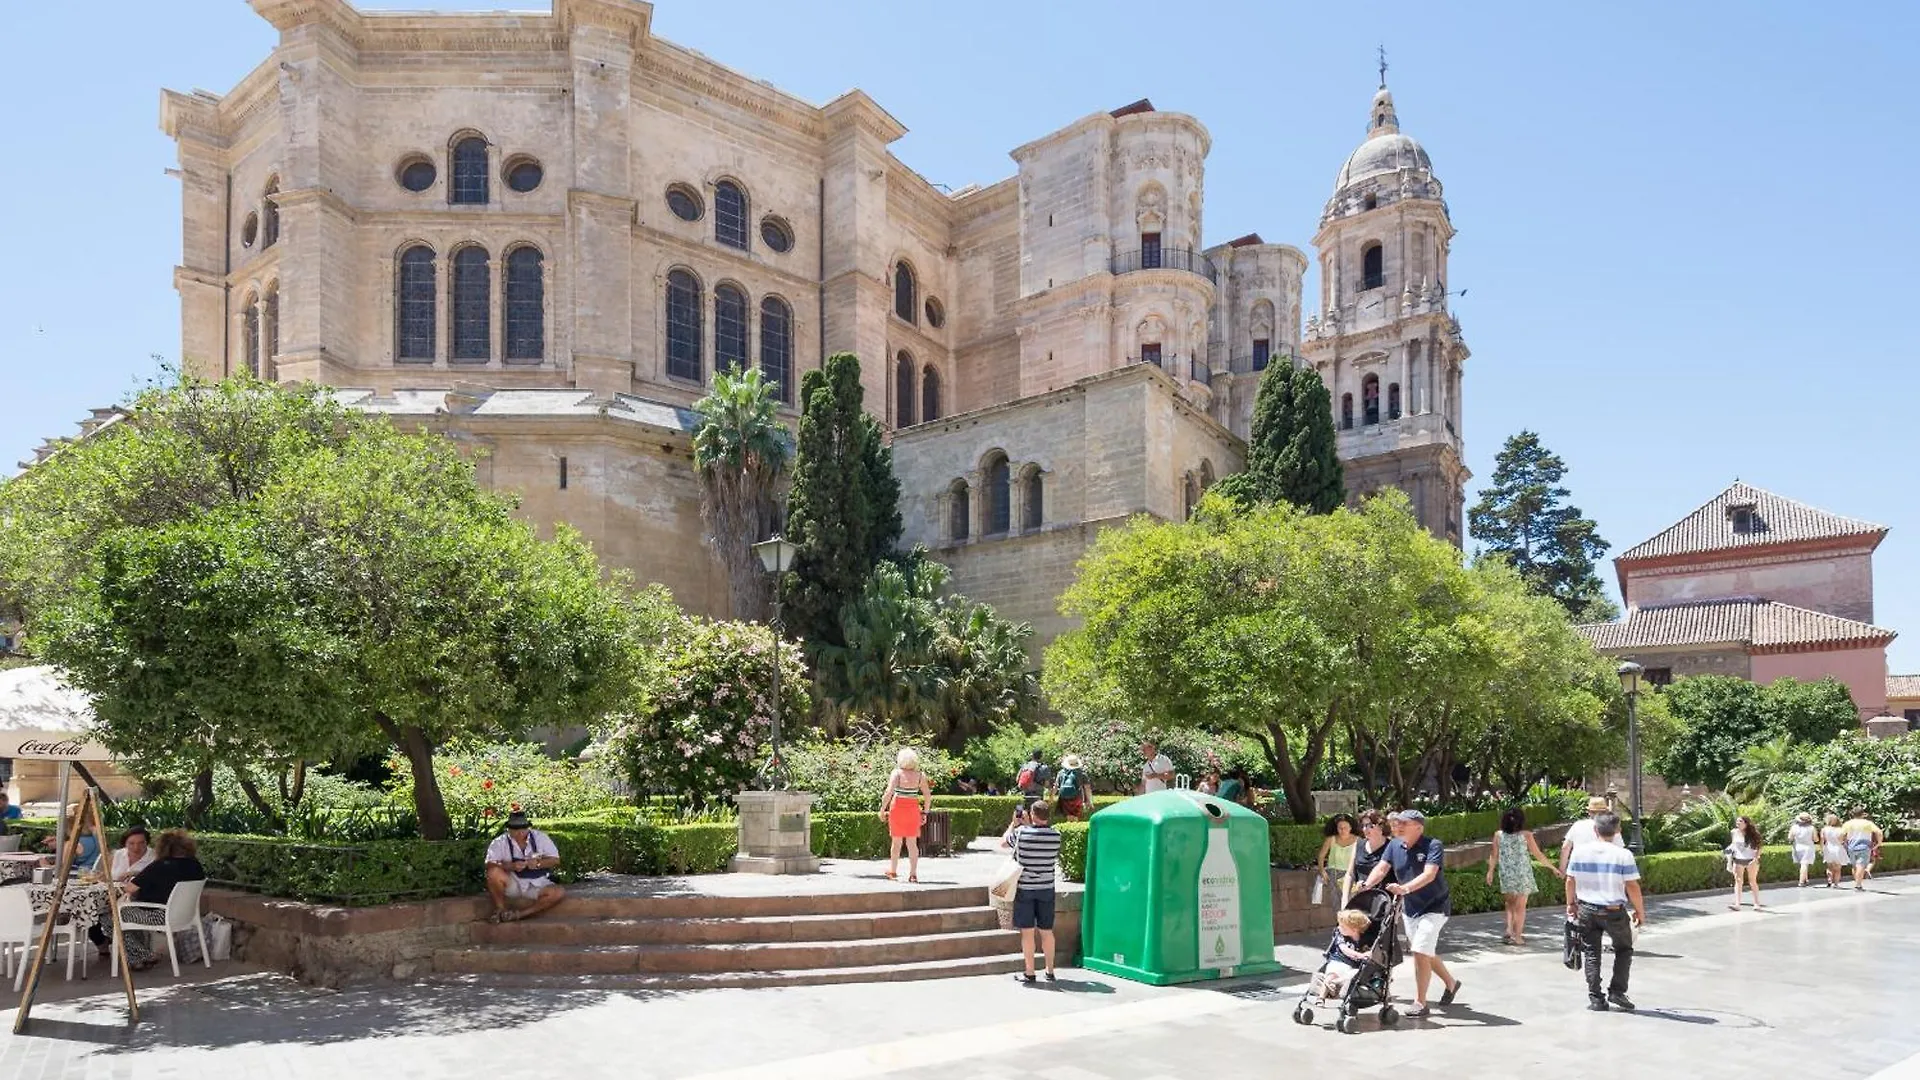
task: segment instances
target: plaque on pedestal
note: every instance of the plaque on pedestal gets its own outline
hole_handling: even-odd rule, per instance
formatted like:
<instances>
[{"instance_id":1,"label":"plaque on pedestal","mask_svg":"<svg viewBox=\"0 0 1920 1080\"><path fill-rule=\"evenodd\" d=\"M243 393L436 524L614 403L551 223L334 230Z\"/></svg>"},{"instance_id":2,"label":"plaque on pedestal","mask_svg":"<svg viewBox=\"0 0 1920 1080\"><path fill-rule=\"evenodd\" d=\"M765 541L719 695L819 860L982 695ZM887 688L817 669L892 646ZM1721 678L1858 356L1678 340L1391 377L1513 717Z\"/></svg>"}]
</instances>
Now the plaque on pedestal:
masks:
<instances>
[{"instance_id":1,"label":"plaque on pedestal","mask_svg":"<svg viewBox=\"0 0 1920 1080\"><path fill-rule=\"evenodd\" d=\"M819 870L819 861L810 848L810 807L816 797L813 793L788 791L744 791L735 795L739 818L738 852L728 865L732 872L780 874L811 873Z\"/></svg>"}]
</instances>

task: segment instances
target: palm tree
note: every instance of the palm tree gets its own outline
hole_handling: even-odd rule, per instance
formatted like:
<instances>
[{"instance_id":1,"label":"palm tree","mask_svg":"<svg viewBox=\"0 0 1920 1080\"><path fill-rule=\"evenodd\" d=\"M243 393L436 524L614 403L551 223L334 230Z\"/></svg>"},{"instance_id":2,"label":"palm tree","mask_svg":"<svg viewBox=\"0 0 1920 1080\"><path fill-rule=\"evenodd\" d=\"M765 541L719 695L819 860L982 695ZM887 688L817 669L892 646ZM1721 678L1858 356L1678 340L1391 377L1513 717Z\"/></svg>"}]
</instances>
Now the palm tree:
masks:
<instances>
[{"instance_id":1,"label":"palm tree","mask_svg":"<svg viewBox=\"0 0 1920 1080\"><path fill-rule=\"evenodd\" d=\"M1782 781L1804 770L1806 753L1789 735L1780 735L1769 741L1747 747L1741 754L1739 762L1729 773L1728 791L1749 800L1771 797Z\"/></svg>"},{"instance_id":2,"label":"palm tree","mask_svg":"<svg viewBox=\"0 0 1920 1080\"><path fill-rule=\"evenodd\" d=\"M767 576L751 546L770 535L777 522L777 489L791 453L789 435L776 418L773 389L756 369L741 373L735 368L716 374L710 393L693 405L702 418L693 435L694 462L702 487L702 516L708 539L720 554L727 573L733 618L764 620L768 601Z\"/></svg>"}]
</instances>

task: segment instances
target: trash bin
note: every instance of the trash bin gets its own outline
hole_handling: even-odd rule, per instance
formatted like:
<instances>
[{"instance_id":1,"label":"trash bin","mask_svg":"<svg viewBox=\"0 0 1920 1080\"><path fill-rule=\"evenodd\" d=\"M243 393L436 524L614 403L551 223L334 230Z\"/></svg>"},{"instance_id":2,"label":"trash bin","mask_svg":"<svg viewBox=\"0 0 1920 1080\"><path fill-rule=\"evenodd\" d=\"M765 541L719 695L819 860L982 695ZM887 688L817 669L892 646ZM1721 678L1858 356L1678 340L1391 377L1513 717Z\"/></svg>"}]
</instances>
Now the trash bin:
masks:
<instances>
[{"instance_id":1,"label":"trash bin","mask_svg":"<svg viewBox=\"0 0 1920 1080\"><path fill-rule=\"evenodd\" d=\"M920 851L924 855L952 855L951 811L935 809L926 812L919 838Z\"/></svg>"},{"instance_id":2,"label":"trash bin","mask_svg":"<svg viewBox=\"0 0 1920 1080\"><path fill-rule=\"evenodd\" d=\"M1091 819L1082 914L1082 966L1092 970L1156 985L1275 971L1268 823L1261 815L1231 802L1193 791L1163 790L1110 805Z\"/></svg>"}]
</instances>

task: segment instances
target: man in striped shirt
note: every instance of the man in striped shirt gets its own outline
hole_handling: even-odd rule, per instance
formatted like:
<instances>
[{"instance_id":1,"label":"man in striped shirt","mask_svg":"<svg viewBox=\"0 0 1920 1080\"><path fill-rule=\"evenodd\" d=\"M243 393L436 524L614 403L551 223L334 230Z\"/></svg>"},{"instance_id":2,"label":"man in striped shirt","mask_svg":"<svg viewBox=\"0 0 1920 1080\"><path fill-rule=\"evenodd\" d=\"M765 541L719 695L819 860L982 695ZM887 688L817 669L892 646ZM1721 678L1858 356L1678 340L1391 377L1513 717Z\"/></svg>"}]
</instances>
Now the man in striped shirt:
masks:
<instances>
[{"instance_id":1,"label":"man in striped shirt","mask_svg":"<svg viewBox=\"0 0 1920 1080\"><path fill-rule=\"evenodd\" d=\"M1620 818L1611 812L1593 816L1595 838L1576 847L1568 859L1566 885L1567 916L1577 921L1581 932L1591 1011L1607 1011L1610 1006L1631 1012L1634 1006L1626 993L1634 949L1632 925L1644 925L1646 914L1633 852L1618 843ZM1615 957L1611 980L1604 998L1601 992L1601 935L1611 938Z\"/></svg>"},{"instance_id":2,"label":"man in striped shirt","mask_svg":"<svg viewBox=\"0 0 1920 1080\"><path fill-rule=\"evenodd\" d=\"M1050 825L1050 809L1045 800L1033 802L1029 809L1029 824L1015 829L1012 840L1013 854L1021 869L1013 906L1013 925L1021 932L1024 972L1018 979L1030 984L1035 981L1035 947L1036 929L1046 958L1046 979L1055 981L1055 944L1054 931L1056 888L1056 864L1061 842L1060 833Z\"/></svg>"}]
</instances>

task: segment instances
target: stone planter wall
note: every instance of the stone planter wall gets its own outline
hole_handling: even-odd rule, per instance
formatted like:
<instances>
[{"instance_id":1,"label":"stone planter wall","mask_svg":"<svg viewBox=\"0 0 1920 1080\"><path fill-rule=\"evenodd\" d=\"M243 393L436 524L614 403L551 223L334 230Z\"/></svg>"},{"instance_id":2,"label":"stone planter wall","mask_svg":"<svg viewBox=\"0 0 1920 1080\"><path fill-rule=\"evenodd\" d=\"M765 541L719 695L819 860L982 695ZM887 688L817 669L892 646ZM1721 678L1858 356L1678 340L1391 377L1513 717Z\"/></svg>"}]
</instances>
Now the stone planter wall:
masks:
<instances>
[{"instance_id":1,"label":"stone planter wall","mask_svg":"<svg viewBox=\"0 0 1920 1080\"><path fill-rule=\"evenodd\" d=\"M204 893L203 910L235 922L234 958L283 972L311 985L335 988L413 977L430 970L434 950L468 944L471 924L484 917L491 904L484 895L364 908L329 907L211 888Z\"/></svg>"}]
</instances>

